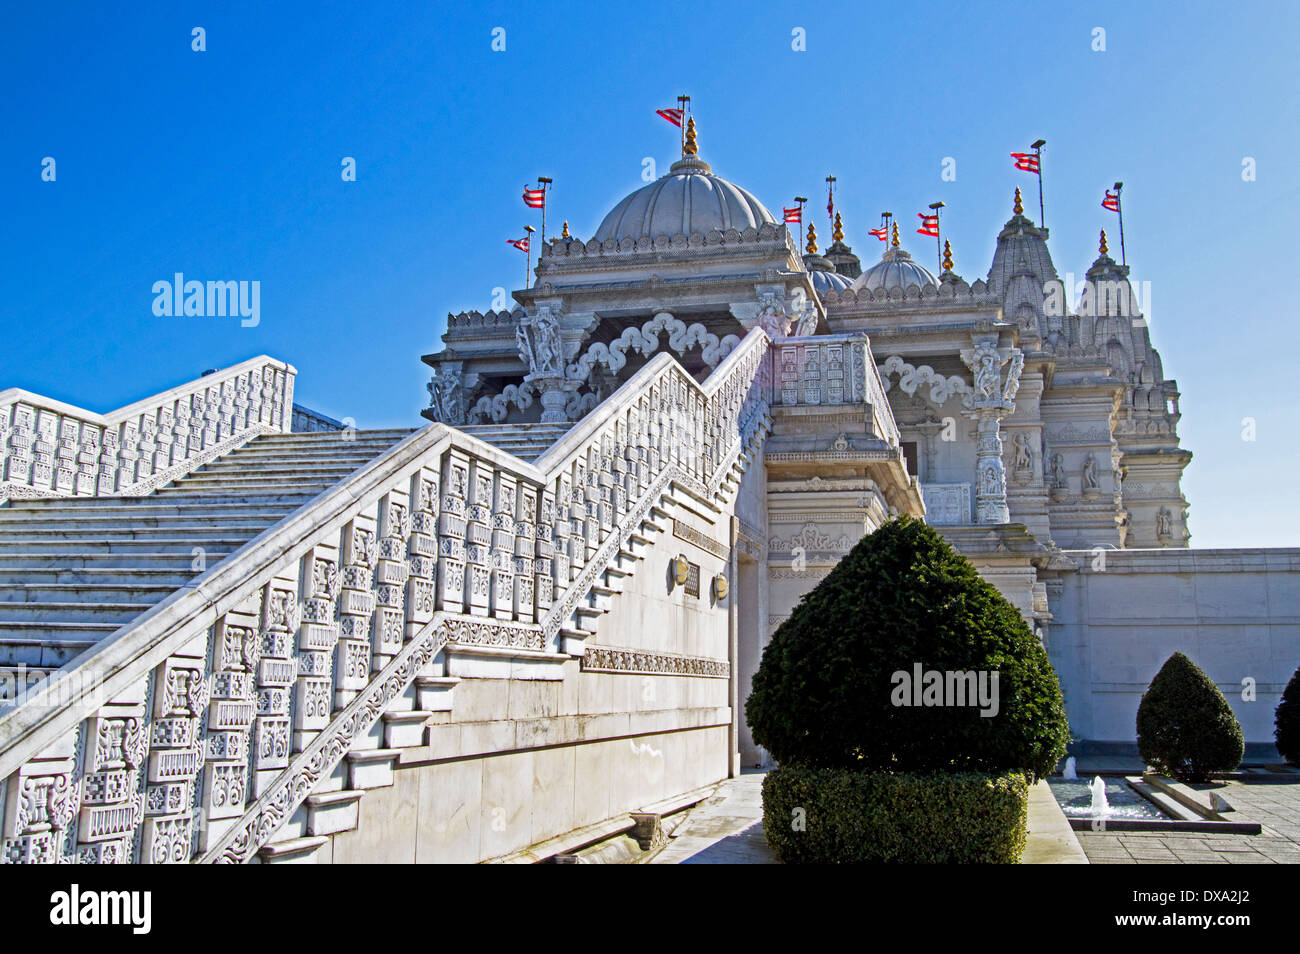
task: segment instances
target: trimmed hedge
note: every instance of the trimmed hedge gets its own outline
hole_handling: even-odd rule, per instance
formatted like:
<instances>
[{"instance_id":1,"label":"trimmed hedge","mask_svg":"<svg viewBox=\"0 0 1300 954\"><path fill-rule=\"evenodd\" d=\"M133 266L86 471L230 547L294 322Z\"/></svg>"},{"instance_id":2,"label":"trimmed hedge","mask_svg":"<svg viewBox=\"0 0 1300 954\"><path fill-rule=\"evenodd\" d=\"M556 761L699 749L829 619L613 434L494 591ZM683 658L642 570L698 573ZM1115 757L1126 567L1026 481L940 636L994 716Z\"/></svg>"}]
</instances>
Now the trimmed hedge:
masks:
<instances>
[{"instance_id":1,"label":"trimmed hedge","mask_svg":"<svg viewBox=\"0 0 1300 954\"><path fill-rule=\"evenodd\" d=\"M768 773L763 782L764 826L767 841L783 863L1017 863L1025 848L1029 782L1018 772L997 776L974 773L902 773L782 766Z\"/></svg>"},{"instance_id":2,"label":"trimmed hedge","mask_svg":"<svg viewBox=\"0 0 1300 954\"><path fill-rule=\"evenodd\" d=\"M1186 782L1208 782L1211 773L1232 771L1239 765L1244 754L1244 733L1227 700L1207 674L1181 652L1175 652L1156 674L1140 703L1136 719L1139 752L1145 762L1162 773Z\"/></svg>"},{"instance_id":3,"label":"trimmed hedge","mask_svg":"<svg viewBox=\"0 0 1300 954\"><path fill-rule=\"evenodd\" d=\"M934 530L923 522L906 517L890 521L859 542L797 606L766 647L745 710L755 740L780 763L874 771L1025 772L1031 780L1047 776L1064 753L1069 730L1058 680L1044 649L1016 609ZM894 673L911 674L917 664L929 671L997 673L998 714L985 718L974 705L895 705Z\"/></svg>"},{"instance_id":4,"label":"trimmed hedge","mask_svg":"<svg viewBox=\"0 0 1300 954\"><path fill-rule=\"evenodd\" d=\"M1300 668L1298 668L1286 686L1275 712L1275 744L1282 757L1290 764L1300 766Z\"/></svg>"}]
</instances>

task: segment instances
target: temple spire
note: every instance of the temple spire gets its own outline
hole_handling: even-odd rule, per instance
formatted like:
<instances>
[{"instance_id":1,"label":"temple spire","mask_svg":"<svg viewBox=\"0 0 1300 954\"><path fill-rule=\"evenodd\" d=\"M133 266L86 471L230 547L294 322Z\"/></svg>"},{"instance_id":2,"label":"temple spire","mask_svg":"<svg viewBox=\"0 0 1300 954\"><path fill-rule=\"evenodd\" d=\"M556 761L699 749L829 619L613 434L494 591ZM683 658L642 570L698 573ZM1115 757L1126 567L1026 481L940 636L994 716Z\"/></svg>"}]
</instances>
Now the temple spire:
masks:
<instances>
[{"instance_id":1,"label":"temple spire","mask_svg":"<svg viewBox=\"0 0 1300 954\"><path fill-rule=\"evenodd\" d=\"M1108 253L1108 249L1105 230L1103 229L1100 233L1100 244L1099 248L1100 254L1104 256Z\"/></svg>"},{"instance_id":2,"label":"temple spire","mask_svg":"<svg viewBox=\"0 0 1300 954\"><path fill-rule=\"evenodd\" d=\"M844 236L840 212L836 210L832 237L835 242L842 242Z\"/></svg>"},{"instance_id":3,"label":"temple spire","mask_svg":"<svg viewBox=\"0 0 1300 954\"><path fill-rule=\"evenodd\" d=\"M693 116L688 119L688 121L683 148L683 156L694 156L698 154L697 134Z\"/></svg>"},{"instance_id":4,"label":"temple spire","mask_svg":"<svg viewBox=\"0 0 1300 954\"><path fill-rule=\"evenodd\" d=\"M1019 215L1023 214L1023 208L1020 188L1016 186L1014 199L1013 212L1015 215Z\"/></svg>"},{"instance_id":5,"label":"temple spire","mask_svg":"<svg viewBox=\"0 0 1300 954\"><path fill-rule=\"evenodd\" d=\"M953 262L950 244L949 240L944 240L944 250L942 264L943 271L950 272L953 270Z\"/></svg>"},{"instance_id":6,"label":"temple spire","mask_svg":"<svg viewBox=\"0 0 1300 954\"><path fill-rule=\"evenodd\" d=\"M566 219L563 223L562 235L561 238L564 239L569 239L570 237L567 220Z\"/></svg>"},{"instance_id":7,"label":"temple spire","mask_svg":"<svg viewBox=\"0 0 1300 954\"><path fill-rule=\"evenodd\" d=\"M899 231L897 223L895 222L892 227L892 247L897 249L900 245L899 236Z\"/></svg>"},{"instance_id":8,"label":"temple spire","mask_svg":"<svg viewBox=\"0 0 1300 954\"><path fill-rule=\"evenodd\" d=\"M817 240L814 223L810 222L807 229L807 237L806 252L810 255L816 255L818 251Z\"/></svg>"}]
</instances>

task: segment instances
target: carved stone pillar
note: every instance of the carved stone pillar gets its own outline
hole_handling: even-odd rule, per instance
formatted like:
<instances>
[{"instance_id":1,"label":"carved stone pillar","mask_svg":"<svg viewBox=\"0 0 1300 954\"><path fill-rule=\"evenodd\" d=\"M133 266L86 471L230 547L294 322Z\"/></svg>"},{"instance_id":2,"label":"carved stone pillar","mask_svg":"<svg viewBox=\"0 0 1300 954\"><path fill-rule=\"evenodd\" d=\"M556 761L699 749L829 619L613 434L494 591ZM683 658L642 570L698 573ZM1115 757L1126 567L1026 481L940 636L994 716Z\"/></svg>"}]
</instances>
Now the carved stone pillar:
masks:
<instances>
[{"instance_id":1,"label":"carved stone pillar","mask_svg":"<svg viewBox=\"0 0 1300 954\"><path fill-rule=\"evenodd\" d=\"M1006 475L1002 457L1003 447L1000 431L1000 420L1015 410L1014 400L1024 359L1018 348L998 348L997 332L972 333L973 348L960 351L962 359L973 372L973 387L963 400L967 415L975 422L977 439L975 480L976 490L975 512L977 524L1002 524L1011 522L1006 495ZM1001 368L1010 362L1004 383Z\"/></svg>"}]
</instances>

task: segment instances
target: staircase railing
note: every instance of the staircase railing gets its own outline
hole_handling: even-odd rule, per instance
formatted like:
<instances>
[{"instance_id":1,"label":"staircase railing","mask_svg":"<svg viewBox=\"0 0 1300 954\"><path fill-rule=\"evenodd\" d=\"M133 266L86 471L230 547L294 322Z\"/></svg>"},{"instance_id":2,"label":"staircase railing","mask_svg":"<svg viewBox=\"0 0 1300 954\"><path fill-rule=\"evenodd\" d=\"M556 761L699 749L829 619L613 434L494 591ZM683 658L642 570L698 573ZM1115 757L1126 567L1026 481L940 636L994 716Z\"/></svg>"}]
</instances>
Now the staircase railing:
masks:
<instances>
[{"instance_id":1,"label":"staircase railing","mask_svg":"<svg viewBox=\"0 0 1300 954\"><path fill-rule=\"evenodd\" d=\"M0 391L0 503L9 498L145 494L262 433L290 431L294 367L263 355L205 376L113 412L103 415L15 388Z\"/></svg>"},{"instance_id":2,"label":"staircase railing","mask_svg":"<svg viewBox=\"0 0 1300 954\"><path fill-rule=\"evenodd\" d=\"M596 578L673 482L706 499L722 500L724 482L748 442L767 425L768 337L756 329L701 385L667 354L657 356L532 465L444 425L431 425L400 442L347 480L326 491L41 683L0 717L0 803L4 808L0 858L11 861L245 861L251 859L440 651L458 646L561 658L564 625Z\"/></svg>"}]
</instances>

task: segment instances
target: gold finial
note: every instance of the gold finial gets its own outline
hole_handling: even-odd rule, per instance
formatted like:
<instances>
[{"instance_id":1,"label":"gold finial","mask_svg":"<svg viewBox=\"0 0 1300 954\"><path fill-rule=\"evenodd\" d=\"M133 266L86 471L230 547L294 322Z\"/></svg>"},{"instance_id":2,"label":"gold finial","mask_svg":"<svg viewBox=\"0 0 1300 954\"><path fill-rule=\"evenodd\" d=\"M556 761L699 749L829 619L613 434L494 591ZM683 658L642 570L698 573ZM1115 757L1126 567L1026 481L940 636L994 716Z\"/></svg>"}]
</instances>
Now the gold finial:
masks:
<instances>
[{"instance_id":1,"label":"gold finial","mask_svg":"<svg viewBox=\"0 0 1300 954\"><path fill-rule=\"evenodd\" d=\"M564 220L562 234L561 238L566 239L570 239L570 234L568 228L567 220Z\"/></svg>"},{"instance_id":2,"label":"gold finial","mask_svg":"<svg viewBox=\"0 0 1300 954\"><path fill-rule=\"evenodd\" d=\"M815 228L815 224L810 222L808 226L807 233L806 252L810 255L816 255L818 250L816 233Z\"/></svg>"},{"instance_id":3,"label":"gold finial","mask_svg":"<svg viewBox=\"0 0 1300 954\"><path fill-rule=\"evenodd\" d=\"M683 149L683 156L692 156L697 155L698 151L697 137L695 125L693 117L689 117L688 122Z\"/></svg>"},{"instance_id":4,"label":"gold finial","mask_svg":"<svg viewBox=\"0 0 1300 954\"><path fill-rule=\"evenodd\" d=\"M1022 199L1020 190L1017 186L1015 190L1015 196L1013 210L1014 214L1018 215L1023 213Z\"/></svg>"},{"instance_id":5,"label":"gold finial","mask_svg":"<svg viewBox=\"0 0 1300 954\"><path fill-rule=\"evenodd\" d=\"M832 237L835 242L842 242L844 235L842 225L841 216L838 210L835 214L834 227Z\"/></svg>"},{"instance_id":6,"label":"gold finial","mask_svg":"<svg viewBox=\"0 0 1300 954\"><path fill-rule=\"evenodd\" d=\"M1107 254L1108 249L1105 230L1103 229L1100 233L1100 253L1103 255Z\"/></svg>"},{"instance_id":7,"label":"gold finial","mask_svg":"<svg viewBox=\"0 0 1300 954\"><path fill-rule=\"evenodd\" d=\"M953 263L950 242L945 239L944 246L944 252L942 264L943 270L949 272L953 270Z\"/></svg>"},{"instance_id":8,"label":"gold finial","mask_svg":"<svg viewBox=\"0 0 1300 954\"><path fill-rule=\"evenodd\" d=\"M892 228L892 247L898 248L900 244L899 239L899 231L897 223L895 222Z\"/></svg>"}]
</instances>

